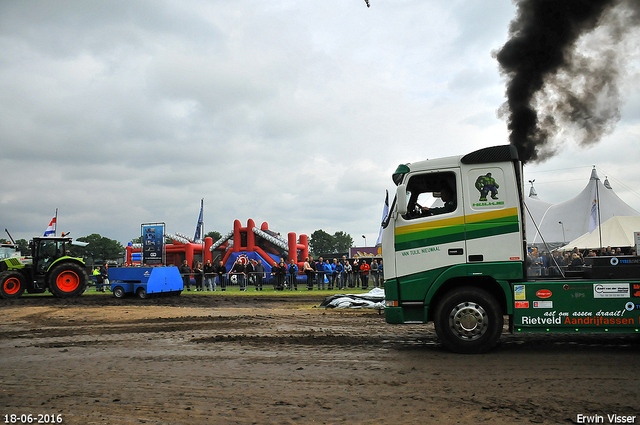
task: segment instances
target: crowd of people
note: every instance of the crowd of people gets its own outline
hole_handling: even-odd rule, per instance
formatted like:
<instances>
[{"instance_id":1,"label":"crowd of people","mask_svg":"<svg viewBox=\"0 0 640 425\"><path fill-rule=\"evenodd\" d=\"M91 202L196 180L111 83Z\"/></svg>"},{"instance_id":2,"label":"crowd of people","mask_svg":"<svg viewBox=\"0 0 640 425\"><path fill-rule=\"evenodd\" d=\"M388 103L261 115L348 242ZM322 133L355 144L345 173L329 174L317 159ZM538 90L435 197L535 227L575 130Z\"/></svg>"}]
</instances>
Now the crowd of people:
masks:
<instances>
[{"instance_id":1,"label":"crowd of people","mask_svg":"<svg viewBox=\"0 0 640 425\"><path fill-rule=\"evenodd\" d=\"M587 249L582 251L575 247L570 251L553 251L550 253L544 250L540 251L535 247L529 248L527 258L527 270L529 276L549 276L560 275L562 270L577 271L581 270L585 262L585 257L636 255L635 250L625 252L620 248L613 248L609 245L606 249L600 250Z\"/></svg>"},{"instance_id":2,"label":"crowd of people","mask_svg":"<svg viewBox=\"0 0 640 425\"><path fill-rule=\"evenodd\" d=\"M299 282L301 287L306 286L307 290L326 290L353 288L368 289L369 286L382 287L384 283L383 272L383 264L381 259L347 259L345 255L340 259L335 258L330 260L320 257L317 261L311 256L306 258L300 268L293 259L287 264L282 257L279 262L274 262L270 265L271 271L267 272L261 259L256 260L250 259L246 264L237 259L229 271L221 260L218 265L213 265L209 259L203 266L202 262L196 261L192 268L185 259L179 269L182 277L184 287L187 291L191 291L192 277L194 282L194 291L215 291L220 290L225 291L228 285L238 286L241 291L247 291L250 286L261 292L266 285L272 286L276 290L298 290Z\"/></svg>"}]
</instances>

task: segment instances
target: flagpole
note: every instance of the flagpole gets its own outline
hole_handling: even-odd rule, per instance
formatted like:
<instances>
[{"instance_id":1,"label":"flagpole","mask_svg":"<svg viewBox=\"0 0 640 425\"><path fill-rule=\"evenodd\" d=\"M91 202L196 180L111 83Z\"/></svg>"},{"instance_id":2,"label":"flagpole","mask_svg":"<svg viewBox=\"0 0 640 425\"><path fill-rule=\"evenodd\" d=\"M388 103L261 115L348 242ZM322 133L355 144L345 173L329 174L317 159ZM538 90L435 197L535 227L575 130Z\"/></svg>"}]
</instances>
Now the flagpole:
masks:
<instances>
[{"instance_id":1,"label":"flagpole","mask_svg":"<svg viewBox=\"0 0 640 425\"><path fill-rule=\"evenodd\" d=\"M57 235L58 219L57 220L58 214L58 208L56 208L55 217L54 235L55 238Z\"/></svg>"},{"instance_id":2,"label":"flagpole","mask_svg":"<svg viewBox=\"0 0 640 425\"><path fill-rule=\"evenodd\" d=\"M599 195L599 189L598 187L599 179L596 179L596 194L597 214L598 223L599 237L600 244L601 254L603 249L602 236L601 224L600 209L599 204L600 206Z\"/></svg>"},{"instance_id":3,"label":"flagpole","mask_svg":"<svg viewBox=\"0 0 640 425\"><path fill-rule=\"evenodd\" d=\"M204 198L201 199L202 211L202 216L201 235L202 255L203 273L204 275L205 254L205 243L204 238L205 240L204 225Z\"/></svg>"}]
</instances>

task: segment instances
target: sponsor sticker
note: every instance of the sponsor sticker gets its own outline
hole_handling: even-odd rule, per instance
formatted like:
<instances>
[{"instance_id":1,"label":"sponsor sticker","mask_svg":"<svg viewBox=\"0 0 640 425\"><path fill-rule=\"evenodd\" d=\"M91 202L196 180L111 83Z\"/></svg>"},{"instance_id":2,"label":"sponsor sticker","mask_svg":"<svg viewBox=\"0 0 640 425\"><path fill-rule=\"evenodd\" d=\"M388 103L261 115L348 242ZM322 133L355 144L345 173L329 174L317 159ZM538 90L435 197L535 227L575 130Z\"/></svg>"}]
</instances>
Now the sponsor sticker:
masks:
<instances>
[{"instance_id":1,"label":"sponsor sticker","mask_svg":"<svg viewBox=\"0 0 640 425\"><path fill-rule=\"evenodd\" d=\"M529 301L516 301L515 304L515 308L529 308Z\"/></svg>"},{"instance_id":2,"label":"sponsor sticker","mask_svg":"<svg viewBox=\"0 0 640 425\"><path fill-rule=\"evenodd\" d=\"M547 298L551 297L552 293L550 290L544 289L542 289L536 292L536 296L540 298Z\"/></svg>"},{"instance_id":3,"label":"sponsor sticker","mask_svg":"<svg viewBox=\"0 0 640 425\"><path fill-rule=\"evenodd\" d=\"M593 285L594 298L629 298L631 294L630 287L629 283L598 283Z\"/></svg>"},{"instance_id":4,"label":"sponsor sticker","mask_svg":"<svg viewBox=\"0 0 640 425\"><path fill-rule=\"evenodd\" d=\"M548 309L549 309L553 308L553 301L533 301L533 308Z\"/></svg>"},{"instance_id":5,"label":"sponsor sticker","mask_svg":"<svg viewBox=\"0 0 640 425\"><path fill-rule=\"evenodd\" d=\"M526 300L525 285L515 285L514 288L514 299L517 300Z\"/></svg>"}]
</instances>

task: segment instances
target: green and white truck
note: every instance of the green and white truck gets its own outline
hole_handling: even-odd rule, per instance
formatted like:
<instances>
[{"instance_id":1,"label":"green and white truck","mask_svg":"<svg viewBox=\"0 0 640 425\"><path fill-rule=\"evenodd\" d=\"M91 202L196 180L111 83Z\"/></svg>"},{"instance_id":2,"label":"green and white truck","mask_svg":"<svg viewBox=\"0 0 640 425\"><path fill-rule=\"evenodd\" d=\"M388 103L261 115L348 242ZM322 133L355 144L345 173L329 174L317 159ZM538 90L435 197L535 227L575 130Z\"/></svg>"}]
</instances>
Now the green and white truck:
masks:
<instances>
[{"instance_id":1,"label":"green and white truck","mask_svg":"<svg viewBox=\"0 0 640 425\"><path fill-rule=\"evenodd\" d=\"M394 324L433 322L439 339L449 349L462 353L483 353L495 346L501 335L506 315L511 332L640 332L640 257L597 257L580 271L556 277L527 277L527 251L522 164L513 145L487 147L465 155L423 161L399 166L392 178L397 186L395 199L383 224L382 250L384 262L386 322ZM420 204L439 196L443 206L427 208Z\"/></svg>"}]
</instances>

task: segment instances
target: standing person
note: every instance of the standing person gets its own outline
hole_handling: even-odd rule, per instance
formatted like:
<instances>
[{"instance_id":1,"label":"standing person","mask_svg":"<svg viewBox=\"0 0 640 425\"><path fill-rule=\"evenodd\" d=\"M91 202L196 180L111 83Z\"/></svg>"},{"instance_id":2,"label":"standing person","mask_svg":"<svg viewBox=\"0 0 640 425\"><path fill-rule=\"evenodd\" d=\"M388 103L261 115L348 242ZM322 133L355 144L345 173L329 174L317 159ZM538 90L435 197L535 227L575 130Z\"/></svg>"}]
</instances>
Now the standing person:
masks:
<instances>
[{"instance_id":1,"label":"standing person","mask_svg":"<svg viewBox=\"0 0 640 425\"><path fill-rule=\"evenodd\" d=\"M95 278L96 279L96 283L101 284L103 280L101 276L100 269L99 267L95 267L93 270L92 274Z\"/></svg>"},{"instance_id":2,"label":"standing person","mask_svg":"<svg viewBox=\"0 0 640 425\"><path fill-rule=\"evenodd\" d=\"M183 280L183 288L186 288L188 292L189 290L190 292L190 282L191 272L192 272L191 268L188 264L188 261L185 259L179 269L181 275Z\"/></svg>"},{"instance_id":3,"label":"standing person","mask_svg":"<svg viewBox=\"0 0 640 425\"><path fill-rule=\"evenodd\" d=\"M240 289L240 291L245 291L244 282L244 269L245 271L244 265L237 260L236 261L233 266L232 269L229 273L229 279L231 279L231 276L234 275L236 276L236 280Z\"/></svg>"},{"instance_id":4,"label":"standing person","mask_svg":"<svg viewBox=\"0 0 640 425\"><path fill-rule=\"evenodd\" d=\"M273 262L275 263L272 267L272 273L274 276L274 290L283 290L285 281L286 271L286 266L282 259L280 263Z\"/></svg>"},{"instance_id":5,"label":"standing person","mask_svg":"<svg viewBox=\"0 0 640 425\"><path fill-rule=\"evenodd\" d=\"M202 263L198 261L195 265L193 272L194 277L196 286L196 291L203 291L203 270Z\"/></svg>"},{"instance_id":6,"label":"standing person","mask_svg":"<svg viewBox=\"0 0 640 425\"><path fill-rule=\"evenodd\" d=\"M336 259L334 259L332 266L333 273L332 278L333 278L332 287L335 282L337 290L342 288L341 284L341 280L342 274L344 269L341 262L340 262Z\"/></svg>"},{"instance_id":7,"label":"standing person","mask_svg":"<svg viewBox=\"0 0 640 425\"><path fill-rule=\"evenodd\" d=\"M303 271L305 274L307 278L307 284L308 290L312 290L313 288L313 268L311 267L312 257L306 257L303 266Z\"/></svg>"},{"instance_id":8,"label":"standing person","mask_svg":"<svg viewBox=\"0 0 640 425\"><path fill-rule=\"evenodd\" d=\"M220 260L218 265L216 269L216 273L218 278L218 283L221 287L221 291L225 291L226 289L226 277L227 271L225 266L222 260Z\"/></svg>"},{"instance_id":9,"label":"standing person","mask_svg":"<svg viewBox=\"0 0 640 425\"><path fill-rule=\"evenodd\" d=\"M109 284L108 273L108 263L105 261L103 265L101 266L100 270L100 274L102 278L103 282L102 281L103 285L102 291L104 292L104 286L110 285Z\"/></svg>"},{"instance_id":10,"label":"standing person","mask_svg":"<svg viewBox=\"0 0 640 425\"><path fill-rule=\"evenodd\" d=\"M343 272L344 277L343 288L347 287L353 287L352 280L352 266L349 260L345 260L344 265L343 263L344 270L344 274Z\"/></svg>"},{"instance_id":11,"label":"standing person","mask_svg":"<svg viewBox=\"0 0 640 425\"><path fill-rule=\"evenodd\" d=\"M279 263L278 266L277 274L279 282L279 285L281 289L285 289L286 285L287 266L283 258L281 258Z\"/></svg>"},{"instance_id":12,"label":"standing person","mask_svg":"<svg viewBox=\"0 0 640 425\"><path fill-rule=\"evenodd\" d=\"M366 260L363 260L360 266L361 277L362 281L362 289L368 289L368 282L370 267Z\"/></svg>"},{"instance_id":13,"label":"standing person","mask_svg":"<svg viewBox=\"0 0 640 425\"><path fill-rule=\"evenodd\" d=\"M274 290L280 290L278 283L278 275L279 267L278 263L274 261L272 266L271 268L271 272Z\"/></svg>"},{"instance_id":14,"label":"standing person","mask_svg":"<svg viewBox=\"0 0 640 425\"><path fill-rule=\"evenodd\" d=\"M248 284L244 286L247 286L252 283L255 284L255 273L254 260L250 259L248 263L245 267L245 272L247 283ZM257 292L257 288L256 286L256 290Z\"/></svg>"},{"instance_id":15,"label":"standing person","mask_svg":"<svg viewBox=\"0 0 640 425\"><path fill-rule=\"evenodd\" d=\"M317 284L318 290L324 290L325 288L325 279L324 262L322 257L318 257L320 258L316 264L316 268L315 269L317 273Z\"/></svg>"},{"instance_id":16,"label":"standing person","mask_svg":"<svg viewBox=\"0 0 640 425\"><path fill-rule=\"evenodd\" d=\"M379 276L378 271L379 273L377 259L373 259L371 266L371 278L373 282L373 285L376 289L379 285Z\"/></svg>"},{"instance_id":17,"label":"standing person","mask_svg":"<svg viewBox=\"0 0 640 425\"><path fill-rule=\"evenodd\" d=\"M298 268L296 264L294 259L291 259L290 262L288 269L289 281L289 289L292 290L296 290L297 292L297 278Z\"/></svg>"},{"instance_id":18,"label":"standing person","mask_svg":"<svg viewBox=\"0 0 640 425\"><path fill-rule=\"evenodd\" d=\"M258 259L257 263L254 265L255 271L256 286L256 290L262 291L263 289L263 282L265 275L265 269L263 264L262 263L261 259Z\"/></svg>"},{"instance_id":19,"label":"standing person","mask_svg":"<svg viewBox=\"0 0 640 425\"><path fill-rule=\"evenodd\" d=\"M207 260L204 267L205 289L206 291L207 286L209 287L210 291L215 291L215 268L210 259L207 259Z\"/></svg>"},{"instance_id":20,"label":"standing person","mask_svg":"<svg viewBox=\"0 0 640 425\"><path fill-rule=\"evenodd\" d=\"M353 273L353 282L352 287L360 287L360 282L361 278L360 271L360 264L358 260L354 258L354 262L352 267Z\"/></svg>"},{"instance_id":21,"label":"standing person","mask_svg":"<svg viewBox=\"0 0 640 425\"><path fill-rule=\"evenodd\" d=\"M326 282L330 290L331 288L332 290L332 274L333 272L329 259L326 259L323 265L323 268Z\"/></svg>"},{"instance_id":22,"label":"standing person","mask_svg":"<svg viewBox=\"0 0 640 425\"><path fill-rule=\"evenodd\" d=\"M379 281L380 287L384 287L384 278L383 265L383 261L381 258L378 266Z\"/></svg>"}]
</instances>

